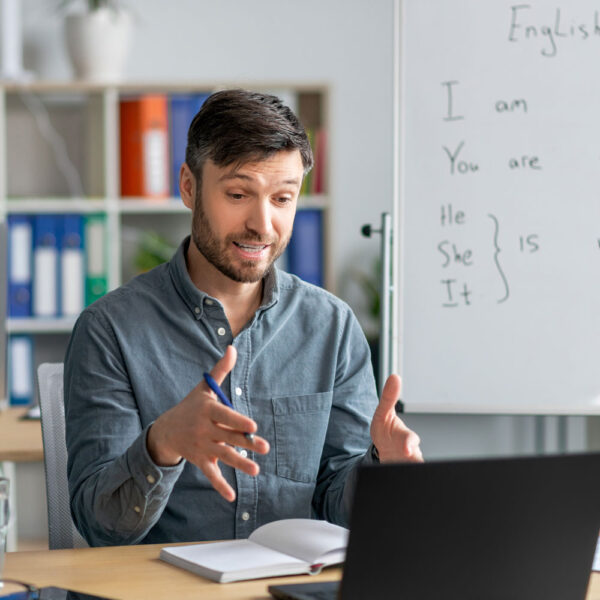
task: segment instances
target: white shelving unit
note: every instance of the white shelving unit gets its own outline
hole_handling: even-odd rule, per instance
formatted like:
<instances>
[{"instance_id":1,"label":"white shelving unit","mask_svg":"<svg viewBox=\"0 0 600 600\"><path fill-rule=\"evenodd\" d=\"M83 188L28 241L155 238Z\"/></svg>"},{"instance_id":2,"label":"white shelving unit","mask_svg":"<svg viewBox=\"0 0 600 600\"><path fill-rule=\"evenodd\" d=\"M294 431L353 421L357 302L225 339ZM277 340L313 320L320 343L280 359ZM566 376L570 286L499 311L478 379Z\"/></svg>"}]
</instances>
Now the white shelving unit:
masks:
<instances>
[{"instance_id":1,"label":"white shelving unit","mask_svg":"<svg viewBox=\"0 0 600 600\"><path fill-rule=\"evenodd\" d=\"M321 84L296 86L288 83L253 83L200 82L188 84L157 83L116 85L62 82L37 82L26 84L0 83L0 221L5 221L9 214L52 214L69 213L106 215L108 255L108 289L115 289L135 273L128 262L133 251L129 233L133 229L155 229L175 246L190 230L190 212L177 197L160 201L120 196L119 102L122 97L152 93L170 94L208 92L229 87L243 87L277 93L296 100L295 108L306 125L327 128L328 97L326 87ZM4 326L6 335L25 334L35 336L34 367L47 360L62 361L74 319L9 319ZM301 197L299 208L318 208L324 211L325 250L324 267L325 282L331 282L327 256L328 206L331 198L326 194ZM65 177L58 165L63 162L65 152L77 176ZM51 143L47 128L49 122L58 135Z\"/></svg>"}]
</instances>

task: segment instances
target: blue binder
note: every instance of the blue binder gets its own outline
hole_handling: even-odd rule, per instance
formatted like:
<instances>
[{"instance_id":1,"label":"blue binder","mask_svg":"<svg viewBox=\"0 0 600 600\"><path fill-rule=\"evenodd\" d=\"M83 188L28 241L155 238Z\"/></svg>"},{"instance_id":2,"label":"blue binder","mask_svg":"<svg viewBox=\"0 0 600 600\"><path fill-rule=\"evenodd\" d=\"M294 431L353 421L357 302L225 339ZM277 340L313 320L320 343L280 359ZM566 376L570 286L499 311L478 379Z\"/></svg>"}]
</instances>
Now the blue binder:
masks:
<instances>
[{"instance_id":1,"label":"blue binder","mask_svg":"<svg viewBox=\"0 0 600 600\"><path fill-rule=\"evenodd\" d=\"M185 161L185 152L187 144L187 140L188 130L192 120L210 94L178 94L171 96L170 101L171 135L171 175L172 183L171 187L173 196L179 199L179 173L181 166Z\"/></svg>"},{"instance_id":2,"label":"blue binder","mask_svg":"<svg viewBox=\"0 0 600 600\"><path fill-rule=\"evenodd\" d=\"M33 343L31 337L24 335L15 335L9 337L8 352L9 374L9 401L10 405L24 405L32 403L33 399Z\"/></svg>"},{"instance_id":3,"label":"blue binder","mask_svg":"<svg viewBox=\"0 0 600 600\"><path fill-rule=\"evenodd\" d=\"M59 298L58 291L58 245L60 218L54 215L38 215L34 217L33 274L33 315L37 317L52 318L58 315Z\"/></svg>"},{"instance_id":4,"label":"blue binder","mask_svg":"<svg viewBox=\"0 0 600 600\"><path fill-rule=\"evenodd\" d=\"M60 305L60 315L65 316L77 316L83 309L85 305L85 266L84 243L84 218L78 214L68 214L62 217L62 225L59 229L60 239L60 287L59 291Z\"/></svg>"},{"instance_id":5,"label":"blue binder","mask_svg":"<svg viewBox=\"0 0 600 600\"><path fill-rule=\"evenodd\" d=\"M319 286L323 286L323 238L322 211L318 209L301 209L296 213L293 232L287 251L287 259L288 271L296 275L307 282Z\"/></svg>"},{"instance_id":6,"label":"blue binder","mask_svg":"<svg viewBox=\"0 0 600 600\"><path fill-rule=\"evenodd\" d=\"M30 317L32 313L32 305L31 301L32 291L32 222L31 217L24 215L8 215L8 313L9 317L23 318Z\"/></svg>"}]
</instances>

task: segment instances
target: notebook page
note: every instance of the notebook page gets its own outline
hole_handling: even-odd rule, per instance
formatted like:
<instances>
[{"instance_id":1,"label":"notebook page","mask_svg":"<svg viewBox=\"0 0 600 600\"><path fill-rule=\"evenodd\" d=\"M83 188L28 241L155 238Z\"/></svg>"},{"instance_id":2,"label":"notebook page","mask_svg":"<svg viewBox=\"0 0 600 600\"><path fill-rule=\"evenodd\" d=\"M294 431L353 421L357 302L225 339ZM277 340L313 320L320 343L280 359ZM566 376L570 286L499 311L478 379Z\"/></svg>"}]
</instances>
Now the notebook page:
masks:
<instances>
[{"instance_id":1,"label":"notebook page","mask_svg":"<svg viewBox=\"0 0 600 600\"><path fill-rule=\"evenodd\" d=\"M592 566L592 571L600 571L600 538L597 544L595 553Z\"/></svg>"},{"instance_id":2,"label":"notebook page","mask_svg":"<svg viewBox=\"0 0 600 600\"><path fill-rule=\"evenodd\" d=\"M198 564L213 571L224 573L268 568L282 564L297 565L302 566L305 562L271 549L254 543L248 540L234 540L232 541L217 542L196 545L166 548L169 553L193 564Z\"/></svg>"},{"instance_id":3,"label":"notebook page","mask_svg":"<svg viewBox=\"0 0 600 600\"><path fill-rule=\"evenodd\" d=\"M318 562L329 553L336 554L328 557L328 565L343 561L348 538L348 529L323 521L307 519L285 519L287 520L276 521L260 527L252 533L249 539L257 543L291 555L311 564Z\"/></svg>"}]
</instances>

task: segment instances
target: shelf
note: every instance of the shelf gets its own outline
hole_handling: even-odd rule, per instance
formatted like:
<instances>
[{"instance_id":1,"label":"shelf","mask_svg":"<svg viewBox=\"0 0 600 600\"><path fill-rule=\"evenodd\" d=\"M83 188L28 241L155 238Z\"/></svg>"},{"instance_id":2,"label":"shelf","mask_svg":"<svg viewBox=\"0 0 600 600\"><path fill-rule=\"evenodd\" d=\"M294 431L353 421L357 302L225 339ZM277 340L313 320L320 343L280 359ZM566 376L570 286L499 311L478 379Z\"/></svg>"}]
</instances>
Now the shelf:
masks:
<instances>
[{"instance_id":1,"label":"shelf","mask_svg":"<svg viewBox=\"0 0 600 600\"><path fill-rule=\"evenodd\" d=\"M76 317L69 317L67 318L44 319L40 318L8 318L6 321L6 330L8 334L55 334L70 333L76 321Z\"/></svg>"},{"instance_id":2,"label":"shelf","mask_svg":"<svg viewBox=\"0 0 600 600\"><path fill-rule=\"evenodd\" d=\"M298 201L298 210L315 208L320 209L326 209L329 204L329 197L325 194L318 194L314 195L303 195L299 196Z\"/></svg>"},{"instance_id":3,"label":"shelf","mask_svg":"<svg viewBox=\"0 0 600 600\"><path fill-rule=\"evenodd\" d=\"M7 200L7 214L35 214L39 213L46 214L79 213L91 213L104 212L106 208L105 200L99 199L71 198L73 199L57 198L12 198Z\"/></svg>"},{"instance_id":4,"label":"shelf","mask_svg":"<svg viewBox=\"0 0 600 600\"><path fill-rule=\"evenodd\" d=\"M180 198L171 198L156 200L150 200L146 198L130 198L118 201L118 210L123 214L137 214L141 213L145 214L160 213L182 213L191 212L183 203Z\"/></svg>"},{"instance_id":5,"label":"shelf","mask_svg":"<svg viewBox=\"0 0 600 600\"><path fill-rule=\"evenodd\" d=\"M159 82L146 81L122 83L102 83L62 80L43 80L27 82L11 82L0 79L0 87L10 93L26 92L39 93L80 93L84 94L95 93L102 93L108 90L115 90L121 93L150 93L154 92L181 93L196 91L213 91L229 88L240 88L265 90L292 89L299 92L313 91L325 94L328 86L327 82L299 83L295 80L291 81L251 81L235 80L202 82L195 81Z\"/></svg>"},{"instance_id":6,"label":"shelf","mask_svg":"<svg viewBox=\"0 0 600 600\"><path fill-rule=\"evenodd\" d=\"M77 198L69 199L63 198L12 198L7 201L7 214L52 214L75 213L84 214L110 212L108 200ZM131 198L119 200L116 204L116 211L122 214L181 214L191 212L178 198L173 197L168 199L152 200L145 198ZM328 197L324 194L317 195L304 195L299 197L298 206L299 210L312 208L325 209L328 205Z\"/></svg>"},{"instance_id":7,"label":"shelf","mask_svg":"<svg viewBox=\"0 0 600 600\"><path fill-rule=\"evenodd\" d=\"M171 96L209 93L228 88L243 88L276 94L297 113L303 123L314 135L315 155L318 143L323 162L315 161L315 173L319 164L321 177L304 183L303 191L320 190L317 194L300 195L297 210L306 223L316 216L303 211L317 210L323 213L319 226L326 230L331 202L327 187L328 147L326 135L316 137L320 130L327 131L328 84L324 82L270 81L145 81L103 83L56 81L7 82L0 79L0 224L10 218L15 238L9 238L14 245L10 260L24 271L29 266L30 296L35 297L35 273L44 271L35 258L43 261L48 255L35 255L33 248L38 248L46 227L54 227L57 261L51 265L56 271L56 306L63 311L63 288L79 277L82 262L89 284L94 277L100 279L104 289L113 290L137 274L136 259L144 241L143 233L150 232L175 249L190 232L192 211L182 203L174 187L161 188L173 197L157 198L121 195L128 189L121 179L121 101L127 97L160 94ZM27 367L31 381L38 364L63 359L76 318L29 318L5 318L4 333L13 337L24 336L32 359L19 358ZM79 232L83 243L83 254L75 265L74 253L66 254L67 235ZM175 134L167 128L168 143L183 145L187 137ZM24 345L16 344L8 352L20 358ZM328 280L328 259L323 257L324 282ZM176 179L170 157L168 161L169 179ZM143 188L136 188L129 193L141 195ZM64 309L74 311L82 305L78 296L76 308ZM67 267L78 269L75 278ZM50 136L44 123L52 124ZM35 218L49 215L56 219ZM328 248L323 234L323 247ZM72 261L65 266L62 259ZM78 218L65 219L67 214ZM11 387L10 372L7 389Z\"/></svg>"}]
</instances>

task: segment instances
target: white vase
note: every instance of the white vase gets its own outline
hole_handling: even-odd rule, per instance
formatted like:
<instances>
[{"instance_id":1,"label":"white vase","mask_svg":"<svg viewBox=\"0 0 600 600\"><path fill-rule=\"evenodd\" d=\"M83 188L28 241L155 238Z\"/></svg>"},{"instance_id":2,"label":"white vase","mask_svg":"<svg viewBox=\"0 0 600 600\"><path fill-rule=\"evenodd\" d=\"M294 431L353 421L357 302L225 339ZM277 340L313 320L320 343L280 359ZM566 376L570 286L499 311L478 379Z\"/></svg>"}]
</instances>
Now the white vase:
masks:
<instances>
[{"instance_id":1,"label":"white vase","mask_svg":"<svg viewBox=\"0 0 600 600\"><path fill-rule=\"evenodd\" d=\"M75 72L76 78L89 81L100 82L117 82L122 79L126 60L130 44L132 27L130 14L122 10L115 10L108 8L101 8L88 13L78 13L70 14L65 17L65 33L67 49Z\"/></svg>"}]
</instances>

